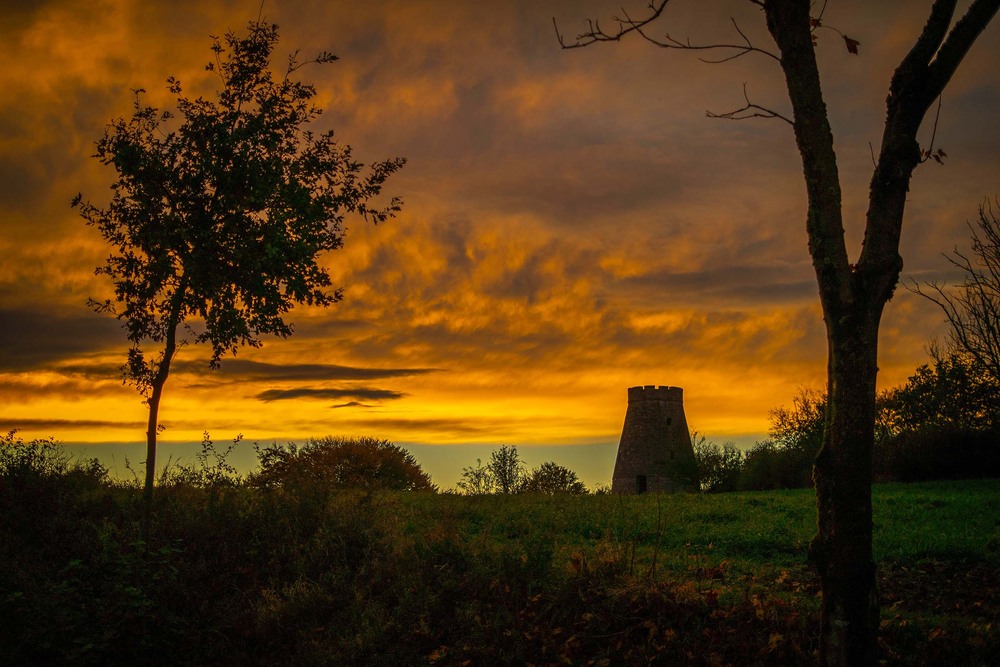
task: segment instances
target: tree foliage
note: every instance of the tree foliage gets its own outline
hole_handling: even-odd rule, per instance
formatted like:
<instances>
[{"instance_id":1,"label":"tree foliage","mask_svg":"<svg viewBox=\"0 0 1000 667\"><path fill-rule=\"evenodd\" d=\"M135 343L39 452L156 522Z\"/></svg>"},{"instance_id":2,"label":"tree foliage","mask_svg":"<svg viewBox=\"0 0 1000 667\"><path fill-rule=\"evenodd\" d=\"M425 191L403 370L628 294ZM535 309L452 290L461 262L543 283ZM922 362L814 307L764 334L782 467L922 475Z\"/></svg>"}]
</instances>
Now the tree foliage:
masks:
<instances>
[{"instance_id":1,"label":"tree foliage","mask_svg":"<svg viewBox=\"0 0 1000 667\"><path fill-rule=\"evenodd\" d=\"M522 491L529 493L537 493L550 495L563 494L587 494L587 488L578 478L574 471L550 461L542 464L533 470L526 476L522 485Z\"/></svg>"},{"instance_id":2,"label":"tree foliage","mask_svg":"<svg viewBox=\"0 0 1000 667\"><path fill-rule=\"evenodd\" d=\"M495 492L495 482L488 467L482 463L481 459L476 458L476 465L463 468L462 476L457 485L457 489L462 493L469 495L483 495L490 494Z\"/></svg>"},{"instance_id":3,"label":"tree foliage","mask_svg":"<svg viewBox=\"0 0 1000 667\"><path fill-rule=\"evenodd\" d=\"M956 351L944 352L932 346L930 363L919 366L903 385L888 392L886 398L892 434L930 427L947 427L976 430L991 430L1000 425L1000 385L988 370L979 364L974 356Z\"/></svg>"},{"instance_id":4,"label":"tree foliage","mask_svg":"<svg viewBox=\"0 0 1000 667\"><path fill-rule=\"evenodd\" d=\"M316 88L294 77L306 63L330 63L337 58L325 52L302 62L294 53L277 75L270 67L278 36L278 26L254 21L243 36L230 32L212 44L214 58L205 68L219 78L215 99L187 96L178 78L168 78L168 90L176 99L175 110L160 110L145 103L138 89L131 117L114 119L97 144L96 158L116 171L110 202L103 208L77 195L73 202L89 225L95 226L113 250L97 273L108 277L114 285L114 299L90 302L95 309L113 314L123 323L130 346L123 378L146 397L150 410L147 437L147 497L151 495L160 398L177 348L187 342L206 343L211 347L209 366L216 368L221 358L244 345L258 347L264 335L289 336L294 328L284 317L295 304L330 305L342 297L318 256L342 246L344 218L354 213L378 224L397 213L401 203L395 198L382 207L372 205L387 178L404 164L402 158L374 163L368 170L354 158L350 146L337 142L332 131L315 133L307 127L322 112L314 103Z\"/></svg>"},{"instance_id":5,"label":"tree foliage","mask_svg":"<svg viewBox=\"0 0 1000 667\"><path fill-rule=\"evenodd\" d=\"M319 439L310 439L304 446L274 444L258 450L260 468L249 478L252 485L270 488L300 489L305 488L390 490L409 491L432 491L436 488L411 453L387 440L368 437L351 438L327 436Z\"/></svg>"},{"instance_id":6,"label":"tree foliage","mask_svg":"<svg viewBox=\"0 0 1000 667\"><path fill-rule=\"evenodd\" d=\"M504 445L492 452L489 461L485 464L478 458L475 465L463 468L462 475L456 486L459 492L469 495L532 493L550 494L578 494L587 493L587 488L579 479L575 472L554 462L546 462L528 472L527 467L521 458L516 446Z\"/></svg>"},{"instance_id":7,"label":"tree foliage","mask_svg":"<svg viewBox=\"0 0 1000 667\"><path fill-rule=\"evenodd\" d=\"M520 491L524 483L526 472L526 466L520 458L517 447L504 445L491 453L491 457L487 467L497 492L503 494L512 494Z\"/></svg>"},{"instance_id":8,"label":"tree foliage","mask_svg":"<svg viewBox=\"0 0 1000 667\"><path fill-rule=\"evenodd\" d=\"M822 443L823 428L827 401L826 393L814 389L802 388L793 398L791 407L780 406L770 411L770 420L769 437L776 445L787 449L801 451L813 456L819 449Z\"/></svg>"},{"instance_id":9,"label":"tree foliage","mask_svg":"<svg viewBox=\"0 0 1000 667\"><path fill-rule=\"evenodd\" d=\"M695 432L692 436L692 445L698 470L698 478L700 482L700 489L704 492L713 493L734 491L738 489L739 480L744 464L744 454L731 442L718 445Z\"/></svg>"}]
</instances>

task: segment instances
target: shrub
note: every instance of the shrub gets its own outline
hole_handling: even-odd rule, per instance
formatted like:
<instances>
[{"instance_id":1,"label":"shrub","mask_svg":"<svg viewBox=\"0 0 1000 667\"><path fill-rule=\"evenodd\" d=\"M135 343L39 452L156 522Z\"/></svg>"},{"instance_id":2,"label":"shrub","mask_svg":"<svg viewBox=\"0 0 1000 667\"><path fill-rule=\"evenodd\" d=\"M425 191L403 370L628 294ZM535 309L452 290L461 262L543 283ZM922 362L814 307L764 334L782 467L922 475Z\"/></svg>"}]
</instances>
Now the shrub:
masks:
<instances>
[{"instance_id":1,"label":"shrub","mask_svg":"<svg viewBox=\"0 0 1000 667\"><path fill-rule=\"evenodd\" d=\"M692 438L692 443L697 464L701 490L708 493L737 491L738 482L744 466L744 455L733 443L728 442L720 446L694 434Z\"/></svg>"},{"instance_id":2,"label":"shrub","mask_svg":"<svg viewBox=\"0 0 1000 667\"><path fill-rule=\"evenodd\" d=\"M1000 476L1000 448L997 444L997 432L951 425L929 425L912 430L904 431L877 447L875 453L875 476L881 481L909 482L948 479L981 478Z\"/></svg>"},{"instance_id":3,"label":"shrub","mask_svg":"<svg viewBox=\"0 0 1000 667\"><path fill-rule=\"evenodd\" d=\"M491 453L490 461L484 465L480 459L475 460L477 465L463 468L462 478L457 484L457 489L466 495L503 494L513 494L522 491L527 477L524 463L520 458L516 446L504 445Z\"/></svg>"},{"instance_id":4,"label":"shrub","mask_svg":"<svg viewBox=\"0 0 1000 667\"><path fill-rule=\"evenodd\" d=\"M287 445L276 444L257 450L260 468L250 477L250 483L257 486L273 488L296 488L321 486L332 489L358 488L414 491L423 490L436 490L429 477L408 451L386 440L367 437L354 438L328 436L318 439L311 439L301 448L292 443Z\"/></svg>"},{"instance_id":5,"label":"shrub","mask_svg":"<svg viewBox=\"0 0 1000 667\"><path fill-rule=\"evenodd\" d=\"M226 449L221 451L217 449L208 432L204 431L201 449L196 456L196 464L191 466L183 465L165 465L157 481L160 486L175 487L215 488L229 486L238 486L243 480L236 468L227 461L228 456L242 440L242 434L238 435Z\"/></svg>"},{"instance_id":6,"label":"shrub","mask_svg":"<svg viewBox=\"0 0 1000 667\"><path fill-rule=\"evenodd\" d=\"M586 486L578 478L575 472L553 462L545 462L531 472L525 480L521 489L526 492L547 494L551 495L563 493L574 494L587 494Z\"/></svg>"},{"instance_id":7,"label":"shrub","mask_svg":"<svg viewBox=\"0 0 1000 667\"><path fill-rule=\"evenodd\" d=\"M29 527L37 522L33 517L68 513L71 505L78 504L80 498L102 493L107 482L108 469L96 459L74 460L55 439L37 439L25 442L12 430L0 437L0 506L5 508L3 513L8 521L23 519ZM26 513L20 517L19 511Z\"/></svg>"},{"instance_id":8,"label":"shrub","mask_svg":"<svg viewBox=\"0 0 1000 667\"><path fill-rule=\"evenodd\" d=\"M756 443L746 454L743 469L738 480L738 490L767 490L787 488L804 488L812 485L811 475L814 453L804 449L782 447L770 440Z\"/></svg>"}]
</instances>

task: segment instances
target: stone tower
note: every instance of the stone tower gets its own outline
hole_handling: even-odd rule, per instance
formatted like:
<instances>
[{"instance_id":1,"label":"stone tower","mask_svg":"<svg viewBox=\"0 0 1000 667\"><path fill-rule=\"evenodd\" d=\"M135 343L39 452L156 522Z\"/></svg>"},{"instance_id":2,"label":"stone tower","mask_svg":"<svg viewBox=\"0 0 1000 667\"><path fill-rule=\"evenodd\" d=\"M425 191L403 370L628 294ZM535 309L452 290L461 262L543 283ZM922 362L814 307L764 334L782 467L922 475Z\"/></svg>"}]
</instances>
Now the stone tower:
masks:
<instances>
[{"instance_id":1,"label":"stone tower","mask_svg":"<svg viewBox=\"0 0 1000 667\"><path fill-rule=\"evenodd\" d=\"M683 406L683 388L664 386L637 386L628 388L628 405L612 481L612 493L635 494L649 492L669 492L685 489L698 489L697 468Z\"/></svg>"}]
</instances>

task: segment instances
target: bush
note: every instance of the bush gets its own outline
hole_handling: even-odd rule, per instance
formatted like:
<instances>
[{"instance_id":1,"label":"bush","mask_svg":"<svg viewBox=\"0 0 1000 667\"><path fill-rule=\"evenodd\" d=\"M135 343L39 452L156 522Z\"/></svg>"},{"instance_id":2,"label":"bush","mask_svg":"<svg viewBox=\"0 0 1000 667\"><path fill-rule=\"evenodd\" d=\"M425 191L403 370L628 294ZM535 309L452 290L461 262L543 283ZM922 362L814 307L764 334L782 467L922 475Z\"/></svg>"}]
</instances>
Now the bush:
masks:
<instances>
[{"instance_id":1,"label":"bush","mask_svg":"<svg viewBox=\"0 0 1000 667\"><path fill-rule=\"evenodd\" d=\"M578 478L575 472L553 462L545 462L531 472L524 481L521 489L525 492L546 494L550 495L566 493L571 494L587 494L586 486Z\"/></svg>"},{"instance_id":2,"label":"bush","mask_svg":"<svg viewBox=\"0 0 1000 667\"><path fill-rule=\"evenodd\" d=\"M71 521L81 513L88 513L106 492L108 469L95 459L74 460L54 439L36 439L25 443L13 430L0 437L0 507L4 508L0 515L0 527L14 530L19 526L22 535L33 534L44 529L48 523L42 518L51 518L57 522Z\"/></svg>"},{"instance_id":3,"label":"bush","mask_svg":"<svg viewBox=\"0 0 1000 667\"><path fill-rule=\"evenodd\" d=\"M244 481L236 468L227 462L228 456L242 440L242 435L238 435L226 449L221 451L217 450L207 430L203 435L201 450L196 456L196 464L192 466L182 465L165 465L157 481L161 487L178 487L215 488L239 485Z\"/></svg>"},{"instance_id":4,"label":"bush","mask_svg":"<svg viewBox=\"0 0 1000 667\"><path fill-rule=\"evenodd\" d=\"M482 463L481 459L476 458L476 465L463 468L462 477L457 484L457 490L467 495L483 495L490 494L495 492L495 481L489 468Z\"/></svg>"},{"instance_id":5,"label":"bush","mask_svg":"<svg viewBox=\"0 0 1000 667\"><path fill-rule=\"evenodd\" d=\"M796 488L804 488L812 486L812 464L816 453L803 449L783 447L770 440L756 443L746 454L744 465L738 481L738 490L766 490Z\"/></svg>"},{"instance_id":6,"label":"bush","mask_svg":"<svg viewBox=\"0 0 1000 667\"><path fill-rule=\"evenodd\" d=\"M575 472L553 462L546 462L528 473L516 447L504 445L492 452L489 463L484 465L481 459L477 459L475 465L464 468L456 489L460 493L471 495L537 493L550 495L567 493L572 494L587 494L587 488L578 478Z\"/></svg>"},{"instance_id":7,"label":"bush","mask_svg":"<svg viewBox=\"0 0 1000 667\"><path fill-rule=\"evenodd\" d=\"M1000 451L997 432L950 425L930 425L902 432L875 449L875 476L880 481L914 482L934 480L1000 477Z\"/></svg>"},{"instance_id":8,"label":"bush","mask_svg":"<svg viewBox=\"0 0 1000 667\"><path fill-rule=\"evenodd\" d=\"M386 440L367 437L354 438L327 436L319 439L310 439L301 449L293 443L286 445L274 444L258 451L260 469L250 476L250 483L260 487L289 489L320 486L331 489L347 489L351 488L413 491L436 490L429 477L408 451Z\"/></svg>"},{"instance_id":9,"label":"bush","mask_svg":"<svg viewBox=\"0 0 1000 667\"><path fill-rule=\"evenodd\" d=\"M695 433L692 437L692 443L697 464L701 490L708 493L737 491L738 483L744 466L744 454L732 443L728 442L720 446L706 440L705 436L699 437Z\"/></svg>"}]
</instances>

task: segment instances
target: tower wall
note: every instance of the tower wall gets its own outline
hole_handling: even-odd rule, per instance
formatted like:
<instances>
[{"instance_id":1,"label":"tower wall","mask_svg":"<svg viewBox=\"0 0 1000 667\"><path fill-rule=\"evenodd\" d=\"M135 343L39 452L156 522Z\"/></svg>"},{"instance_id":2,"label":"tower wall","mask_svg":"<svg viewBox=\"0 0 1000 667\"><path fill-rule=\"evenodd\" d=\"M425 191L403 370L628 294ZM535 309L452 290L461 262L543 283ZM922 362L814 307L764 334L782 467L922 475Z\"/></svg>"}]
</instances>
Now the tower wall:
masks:
<instances>
[{"instance_id":1,"label":"tower wall","mask_svg":"<svg viewBox=\"0 0 1000 667\"><path fill-rule=\"evenodd\" d=\"M683 391L681 387L659 386L637 386L628 388L628 404L612 481L612 492L630 494L649 492L669 492L685 489L694 489L698 487L697 468L683 406Z\"/></svg>"}]
</instances>

